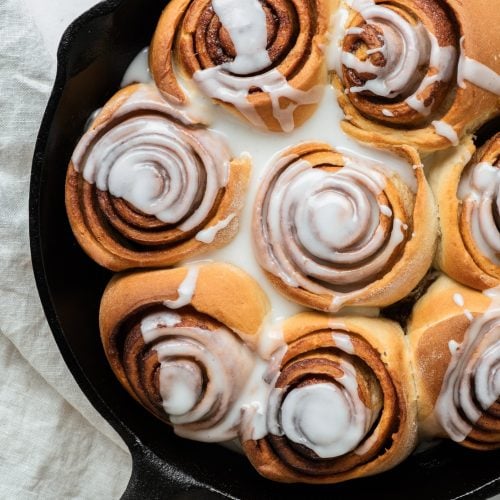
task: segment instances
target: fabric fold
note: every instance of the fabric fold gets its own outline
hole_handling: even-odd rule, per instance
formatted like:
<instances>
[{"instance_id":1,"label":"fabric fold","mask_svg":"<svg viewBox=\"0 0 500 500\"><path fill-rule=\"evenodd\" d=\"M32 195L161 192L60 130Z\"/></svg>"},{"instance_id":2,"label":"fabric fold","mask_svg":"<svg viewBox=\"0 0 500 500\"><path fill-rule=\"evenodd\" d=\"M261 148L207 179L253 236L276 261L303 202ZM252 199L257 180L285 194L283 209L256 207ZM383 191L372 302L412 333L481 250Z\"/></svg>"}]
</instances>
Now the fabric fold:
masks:
<instances>
[{"instance_id":1,"label":"fabric fold","mask_svg":"<svg viewBox=\"0 0 500 500\"><path fill-rule=\"evenodd\" d=\"M31 1L4 0L0 7L0 44L2 56L0 60L0 189L0 275L0 364L3 374L0 389L0 411L2 448L0 452L0 498L50 497L55 498L116 498L124 491L130 475L131 461L125 444L90 404L70 374L56 345L44 316L34 281L29 246L28 215L29 186L34 145L55 73L55 56L50 53L42 36L32 18ZM71 20L88 7L89 1L72 2L74 9L64 9L59 36ZM56 17L52 9L47 9L47 18Z\"/></svg>"}]
</instances>

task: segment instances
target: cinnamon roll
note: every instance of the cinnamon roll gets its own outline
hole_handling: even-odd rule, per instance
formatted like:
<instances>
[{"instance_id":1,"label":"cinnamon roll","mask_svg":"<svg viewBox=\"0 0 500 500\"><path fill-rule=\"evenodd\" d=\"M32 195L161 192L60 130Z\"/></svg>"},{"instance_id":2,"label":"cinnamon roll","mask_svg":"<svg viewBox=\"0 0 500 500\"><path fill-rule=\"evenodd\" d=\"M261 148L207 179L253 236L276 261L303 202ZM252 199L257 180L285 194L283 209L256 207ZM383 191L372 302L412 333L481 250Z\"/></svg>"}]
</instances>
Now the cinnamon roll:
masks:
<instances>
[{"instance_id":1,"label":"cinnamon roll","mask_svg":"<svg viewBox=\"0 0 500 500\"><path fill-rule=\"evenodd\" d=\"M199 254L212 247L224 245L235 235L250 171L250 160L246 157L234 159L221 137L192 122L190 118L165 102L154 88L146 85L134 85L121 90L105 106L77 145L68 168L66 183L66 204L68 216L75 236L82 247L96 262L112 270L120 270L133 267L146 267L172 265L187 257Z\"/></svg>"},{"instance_id":2,"label":"cinnamon roll","mask_svg":"<svg viewBox=\"0 0 500 500\"><path fill-rule=\"evenodd\" d=\"M266 478L285 482L332 483L382 472L402 461L413 449L416 443L416 407L414 401L414 388L403 332L397 324L387 320L357 317L341 317L333 318L315 313L304 313L285 321L282 332L287 348L279 367L279 371L269 398L266 435L253 435L244 429L242 434L243 448L253 465Z\"/></svg>"},{"instance_id":3,"label":"cinnamon roll","mask_svg":"<svg viewBox=\"0 0 500 500\"><path fill-rule=\"evenodd\" d=\"M441 238L436 260L437 266L451 277L464 284L477 289L482 290L500 285L500 132L497 132L476 151L471 138L454 151L440 154L436 156L430 175L430 184L434 191L439 209L441 228Z\"/></svg>"},{"instance_id":4,"label":"cinnamon roll","mask_svg":"<svg viewBox=\"0 0 500 500\"><path fill-rule=\"evenodd\" d=\"M332 55L330 65L335 72L333 79L338 91L338 100L345 113L344 130L358 139L378 145L409 144L424 152L430 152L456 145L461 137L488 120L500 104L500 61L496 56L500 42L499 30L477 29L487 17L492 27L500 23L500 15L486 0L458 2L454 0L343 0L335 17L331 44Z\"/></svg>"},{"instance_id":5,"label":"cinnamon roll","mask_svg":"<svg viewBox=\"0 0 500 500\"><path fill-rule=\"evenodd\" d=\"M386 306L404 297L419 283L431 265L437 234L437 219L433 199L415 151L408 148L398 150L405 158L400 171L393 171L391 166L319 143L303 143L282 152L273 161L257 195L253 225L257 259L272 283L290 299L319 310L334 311L349 305L372 306Z\"/></svg>"},{"instance_id":6,"label":"cinnamon roll","mask_svg":"<svg viewBox=\"0 0 500 500\"><path fill-rule=\"evenodd\" d=\"M204 95L227 107L255 126L267 130L288 132L305 121L314 111L322 95L327 73L323 48L327 42L329 9L327 0L173 0L166 7L159 22L151 45L150 62L152 73L158 87L167 98L186 104L194 86Z\"/></svg>"},{"instance_id":7,"label":"cinnamon roll","mask_svg":"<svg viewBox=\"0 0 500 500\"><path fill-rule=\"evenodd\" d=\"M431 286L426 295L416 304L408 328L413 360L418 398L420 427L425 437L448 437L466 447L482 450L500 448L500 289L491 289L483 294L458 284L444 276Z\"/></svg>"},{"instance_id":8,"label":"cinnamon roll","mask_svg":"<svg viewBox=\"0 0 500 500\"><path fill-rule=\"evenodd\" d=\"M222 441L236 438L241 409L238 403L256 363L255 351L262 321L269 307L267 299L254 280L241 270L226 264L207 264L199 267L140 272L118 276L111 281L103 296L100 311L100 330L105 353L115 374L128 392L154 415L172 425L176 433L187 438L203 441Z\"/></svg>"}]
</instances>

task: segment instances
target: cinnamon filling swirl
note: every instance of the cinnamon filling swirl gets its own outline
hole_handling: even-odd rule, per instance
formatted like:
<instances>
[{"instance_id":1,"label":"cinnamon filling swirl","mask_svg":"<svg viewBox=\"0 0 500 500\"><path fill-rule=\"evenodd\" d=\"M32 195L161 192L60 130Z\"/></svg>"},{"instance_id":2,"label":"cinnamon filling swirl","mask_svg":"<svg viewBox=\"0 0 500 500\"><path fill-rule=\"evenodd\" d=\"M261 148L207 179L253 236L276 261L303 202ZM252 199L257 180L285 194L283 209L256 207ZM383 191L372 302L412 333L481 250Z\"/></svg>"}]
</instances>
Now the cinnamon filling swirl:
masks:
<instances>
[{"instance_id":1,"label":"cinnamon filling swirl","mask_svg":"<svg viewBox=\"0 0 500 500\"><path fill-rule=\"evenodd\" d=\"M443 104L452 86L452 78L457 66L459 45L454 26L454 21L446 10L438 3L415 2L410 4L395 1L385 2L368 1L360 5L353 3L353 9L359 10L346 29L341 56L341 75L351 102L364 115L390 125L420 126L427 121L429 116Z\"/></svg>"},{"instance_id":2,"label":"cinnamon filling swirl","mask_svg":"<svg viewBox=\"0 0 500 500\"><path fill-rule=\"evenodd\" d=\"M463 235L466 246L470 254L474 257L477 264L488 272L497 269L500 263L500 133L496 133L484 146L480 148L464 171L458 190L458 195L462 202L461 212L459 218L460 229ZM488 261L487 265L483 265L484 258Z\"/></svg>"},{"instance_id":3,"label":"cinnamon filling swirl","mask_svg":"<svg viewBox=\"0 0 500 500\"><path fill-rule=\"evenodd\" d=\"M75 234L92 257L107 268L120 269L129 267L174 264L184 256L202 252L205 244L196 238L197 234L222 222L228 221L220 230L226 229L236 217L242 204L241 193L245 186L250 166L247 159L233 160L227 146L221 138L207 129L194 124L189 117L166 103L154 89L146 85L137 85L121 90L101 111L94 124L81 139L73 154L67 177L66 203ZM209 242L213 242L219 230ZM236 228L233 222L231 233Z\"/></svg>"},{"instance_id":4,"label":"cinnamon filling swirl","mask_svg":"<svg viewBox=\"0 0 500 500\"><path fill-rule=\"evenodd\" d=\"M463 442L466 446L479 449L497 449L500 438L500 314L498 289L490 292L493 302L489 309L481 315L474 318L464 335L463 341L452 349L452 358L444 377L440 393L436 402L435 411L438 419L450 438L458 442Z\"/></svg>"},{"instance_id":5,"label":"cinnamon filling swirl","mask_svg":"<svg viewBox=\"0 0 500 500\"><path fill-rule=\"evenodd\" d=\"M290 319L284 326L284 334L287 345L275 383L270 395L267 410L267 435L257 439L243 439L243 446L250 460L264 476L284 481L337 482L355 475L360 468L380 467L384 459L393 460L393 436L406 431L406 402L400 398L400 381L395 379L390 367L393 359L391 354L382 361L377 343L372 343L369 334L365 337L365 328L373 329L375 338L379 326L385 329L383 336L387 346L385 356L394 349L400 357L400 331L377 320L366 320L350 322L349 318L328 318L320 315L304 314ZM406 384L406 374L401 373L401 378Z\"/></svg>"},{"instance_id":6,"label":"cinnamon filling swirl","mask_svg":"<svg viewBox=\"0 0 500 500\"><path fill-rule=\"evenodd\" d=\"M308 118L321 98L326 80L326 71L321 44L326 42L328 10L324 0L268 0L261 2L257 0L193 0L187 4L173 1L167 8L152 43L152 70L160 90L168 97L184 102L190 100L188 84L182 83L182 79L193 80L204 95L230 106L256 127L268 130L289 132ZM164 51L174 50L174 58Z\"/></svg>"},{"instance_id":7,"label":"cinnamon filling swirl","mask_svg":"<svg viewBox=\"0 0 500 500\"><path fill-rule=\"evenodd\" d=\"M301 289L310 294L332 296L331 310L338 308L346 298L384 276L403 255L406 240L411 238L412 223L405 200L411 196L409 189L402 183L387 175L380 166L365 159L338 152L326 145L307 143L282 153L270 170L260 188L254 215L254 229L256 244L256 256L263 268L289 288Z\"/></svg>"}]
</instances>

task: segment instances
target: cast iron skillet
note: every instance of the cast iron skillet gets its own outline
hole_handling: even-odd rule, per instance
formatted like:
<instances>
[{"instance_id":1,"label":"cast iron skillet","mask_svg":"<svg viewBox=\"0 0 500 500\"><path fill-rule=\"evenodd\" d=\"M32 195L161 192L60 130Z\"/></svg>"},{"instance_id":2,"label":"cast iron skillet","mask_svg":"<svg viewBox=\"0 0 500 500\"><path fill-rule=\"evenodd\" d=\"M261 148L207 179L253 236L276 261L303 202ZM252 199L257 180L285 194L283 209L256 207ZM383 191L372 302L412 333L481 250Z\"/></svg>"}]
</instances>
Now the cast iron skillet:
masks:
<instances>
[{"instance_id":1,"label":"cast iron skillet","mask_svg":"<svg viewBox=\"0 0 500 500\"><path fill-rule=\"evenodd\" d=\"M120 434L130 449L133 459L132 476L123 498L207 499L224 497L261 499L334 497L347 498L421 499L486 498L500 492L500 453L475 453L450 443L444 443L410 458L396 469L381 475L340 485L321 487L276 484L265 480L255 473L245 458L215 445L200 444L177 438L168 427L150 415L125 392L112 374L100 344L98 328L98 309L100 297L111 274L88 259L74 240L66 218L64 203L64 181L70 155L91 112L102 105L118 88L124 70L136 54L148 44L166 0L108 0L97 5L74 22L66 31L59 46L57 78L39 132L32 168L30 200L30 234L33 265L40 296L51 328L63 356L79 385L96 408Z\"/></svg>"}]
</instances>

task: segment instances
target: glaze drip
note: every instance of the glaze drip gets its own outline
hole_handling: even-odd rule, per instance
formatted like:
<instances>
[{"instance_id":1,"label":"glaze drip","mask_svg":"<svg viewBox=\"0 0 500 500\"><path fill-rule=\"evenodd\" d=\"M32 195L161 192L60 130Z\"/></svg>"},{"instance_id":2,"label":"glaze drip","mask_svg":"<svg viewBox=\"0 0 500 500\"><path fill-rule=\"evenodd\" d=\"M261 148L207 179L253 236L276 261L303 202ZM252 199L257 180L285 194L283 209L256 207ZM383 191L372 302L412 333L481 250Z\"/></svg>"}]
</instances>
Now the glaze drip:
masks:
<instances>
[{"instance_id":1,"label":"glaze drip","mask_svg":"<svg viewBox=\"0 0 500 500\"><path fill-rule=\"evenodd\" d=\"M217 35L222 46L219 50L210 50L212 39L208 39L208 52L214 56L210 61L202 61L201 68L194 71L193 78L203 94L209 97L233 105L253 126L268 130L268 126L252 100L252 96L258 91L266 95L271 102L272 114L282 131L289 132L295 128L294 112L301 106L317 104L323 95L323 85L313 85L308 88L300 89L294 87L276 65L282 59L286 57L286 50L293 48L296 35L292 28L295 22L293 13L290 8L279 4L273 9L256 0L213 0L212 7L223 29L218 31ZM269 41L274 38L277 46L269 45ZM274 22L279 22L279 27L274 26ZM224 36L227 31L229 40ZM291 39L286 43L286 36ZM274 33L268 33L271 28ZM220 59L224 61L215 64Z\"/></svg>"},{"instance_id":2,"label":"glaze drip","mask_svg":"<svg viewBox=\"0 0 500 500\"><path fill-rule=\"evenodd\" d=\"M462 343L452 351L452 357L444 378L440 394L436 402L435 412L439 421L450 437L457 442L461 442L467 438L475 425L490 409L500 397L500 289L494 289L486 292L491 298L491 304L485 313L474 318L466 332Z\"/></svg>"}]
</instances>

